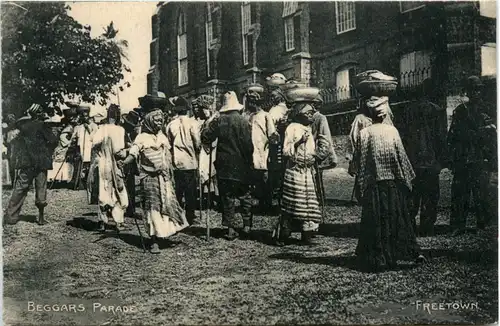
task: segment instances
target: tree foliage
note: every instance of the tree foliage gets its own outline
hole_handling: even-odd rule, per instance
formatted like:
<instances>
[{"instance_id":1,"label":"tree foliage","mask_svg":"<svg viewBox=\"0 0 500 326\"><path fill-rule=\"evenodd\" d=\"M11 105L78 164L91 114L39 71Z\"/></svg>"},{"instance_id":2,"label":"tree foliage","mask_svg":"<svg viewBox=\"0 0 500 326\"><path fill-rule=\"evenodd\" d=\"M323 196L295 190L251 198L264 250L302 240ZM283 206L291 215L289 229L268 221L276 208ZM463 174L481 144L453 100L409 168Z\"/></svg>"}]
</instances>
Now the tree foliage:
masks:
<instances>
[{"instance_id":1,"label":"tree foliage","mask_svg":"<svg viewBox=\"0 0 500 326\"><path fill-rule=\"evenodd\" d=\"M80 24L68 14L70 7L60 2L24 2L19 4L3 2L1 7L2 17L2 74L3 112L19 114L31 103L35 102L48 107L56 107L64 102L65 98L76 98L88 103L106 105L110 94L114 94L113 87L124 80L123 70L131 71L121 60L126 57L127 42L116 38L118 32L111 23L99 37L91 37L91 27ZM130 86L127 81L123 85Z\"/></svg>"}]
</instances>

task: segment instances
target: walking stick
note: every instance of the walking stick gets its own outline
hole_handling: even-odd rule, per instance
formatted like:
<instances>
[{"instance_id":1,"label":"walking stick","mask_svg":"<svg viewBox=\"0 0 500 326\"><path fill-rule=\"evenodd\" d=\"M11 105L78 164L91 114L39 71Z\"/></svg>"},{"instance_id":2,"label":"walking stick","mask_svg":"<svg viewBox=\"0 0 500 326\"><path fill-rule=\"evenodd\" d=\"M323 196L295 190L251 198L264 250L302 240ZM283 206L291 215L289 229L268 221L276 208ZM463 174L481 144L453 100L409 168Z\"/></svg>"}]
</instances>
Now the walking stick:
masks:
<instances>
[{"instance_id":1,"label":"walking stick","mask_svg":"<svg viewBox=\"0 0 500 326\"><path fill-rule=\"evenodd\" d=\"M146 249L145 242L144 244L144 239L142 233L140 229L140 227L137 221L137 218L134 217L134 220L140 236L141 242L141 244L143 248L143 253L146 253L147 250Z\"/></svg>"},{"instance_id":2,"label":"walking stick","mask_svg":"<svg viewBox=\"0 0 500 326\"><path fill-rule=\"evenodd\" d=\"M57 177L61 171L68 158L68 157L67 153L70 148L72 141L74 137L74 135L73 133L69 141L68 149L66 150L65 157L61 165L56 173L52 182L49 188L50 191L53 187L57 178Z\"/></svg>"},{"instance_id":3,"label":"walking stick","mask_svg":"<svg viewBox=\"0 0 500 326\"><path fill-rule=\"evenodd\" d=\"M325 218L325 202L324 193L323 182L320 168L319 167L318 163L315 163L316 175L313 179L315 181L315 185L314 185L318 195L319 195L319 199L321 207L322 217L322 222L320 223L324 224Z\"/></svg>"},{"instance_id":4,"label":"walking stick","mask_svg":"<svg viewBox=\"0 0 500 326\"><path fill-rule=\"evenodd\" d=\"M208 201L206 219L206 241L209 241L210 237L210 217L211 199L211 195L210 197L211 191L211 187L212 167L212 155L213 151L212 149L212 145L210 145L209 160L209 165L208 186L208 192L207 199Z\"/></svg>"},{"instance_id":5,"label":"walking stick","mask_svg":"<svg viewBox=\"0 0 500 326\"><path fill-rule=\"evenodd\" d=\"M200 218L204 217L203 216L203 208L202 210L203 202L203 187L201 175L201 170L199 166L198 171L198 177L199 195L199 206Z\"/></svg>"}]
</instances>

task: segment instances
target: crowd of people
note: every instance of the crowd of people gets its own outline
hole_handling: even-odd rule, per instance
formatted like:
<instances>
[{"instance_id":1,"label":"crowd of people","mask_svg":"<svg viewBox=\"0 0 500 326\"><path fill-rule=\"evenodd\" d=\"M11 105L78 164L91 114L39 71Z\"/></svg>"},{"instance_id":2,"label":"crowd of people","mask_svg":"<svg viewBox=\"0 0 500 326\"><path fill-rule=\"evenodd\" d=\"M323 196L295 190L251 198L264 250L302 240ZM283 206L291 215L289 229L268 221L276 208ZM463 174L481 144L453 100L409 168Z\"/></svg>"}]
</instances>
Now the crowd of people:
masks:
<instances>
[{"instance_id":1,"label":"crowd of people","mask_svg":"<svg viewBox=\"0 0 500 326\"><path fill-rule=\"evenodd\" d=\"M53 169L53 159L63 163L71 149L76 146L75 182L87 191L89 204L97 205L101 230L113 220L119 233L124 227L125 216L136 217L136 180L140 180L141 211L151 242L150 253L160 253L159 239L168 237L200 221L196 213L197 199L208 193L222 212L222 225L227 228L225 239L250 238L253 224L253 198L258 199L260 211L265 214L272 213L274 197L278 199L280 219L272 233L277 246L288 245L292 232L301 232L301 242L310 244L324 219L325 190L323 184L323 170L336 168L338 161L327 118L320 111L322 99L318 88L299 86L293 88L282 74L273 74L275 85L268 97L263 85L253 84L246 88L242 105L234 91L224 93L219 107L214 97L202 95L191 102L182 97L171 98L146 96L151 101L143 101L139 109L131 111L122 119L120 106L110 105L104 123L98 126L89 119L88 110L82 107L80 121L71 118L57 139L44 122L44 109L38 104L32 105L21 119L14 121L6 136L7 144L15 144L16 160L13 192L4 215L4 225L17 224L22 205L34 180L40 224L45 224L44 208L47 204L47 171ZM491 141L496 135L496 124L486 113L480 94L482 84L479 78L471 76L467 85L468 102L456 108L449 131L446 125L446 113L428 97L433 87L431 79L424 80L420 99L403 111L409 127L399 131L394 125L388 96L370 93L363 97L350 134L353 153L348 172L355 177L355 194L362 208L359 240L356 253L362 265L372 270L392 269L401 258L425 262L416 237L433 235L439 197L439 174L444 167L453 171L451 225L456 234L464 232L467 208L474 206L478 228L483 228L494 220L486 200L487 173L496 171L496 145ZM420 210L420 224L417 229L416 218Z\"/></svg>"}]
</instances>

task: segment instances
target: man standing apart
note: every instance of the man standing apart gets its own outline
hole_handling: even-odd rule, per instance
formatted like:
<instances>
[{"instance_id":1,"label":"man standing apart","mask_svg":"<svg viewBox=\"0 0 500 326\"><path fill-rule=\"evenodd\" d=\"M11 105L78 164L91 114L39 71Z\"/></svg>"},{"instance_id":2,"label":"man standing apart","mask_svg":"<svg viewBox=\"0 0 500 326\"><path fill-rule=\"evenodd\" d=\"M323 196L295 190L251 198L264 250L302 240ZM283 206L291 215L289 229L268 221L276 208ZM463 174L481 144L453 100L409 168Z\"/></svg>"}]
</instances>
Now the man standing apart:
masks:
<instances>
[{"instance_id":1,"label":"man standing apart","mask_svg":"<svg viewBox=\"0 0 500 326\"><path fill-rule=\"evenodd\" d=\"M211 121L207 128L202 131L202 141L204 145L210 145L217 139L217 149L215 167L217 171L219 192L222 199L223 209L223 225L228 227L227 240L235 240L239 235L235 228L235 203L238 199L242 210L243 226L242 235L248 236L251 230L252 222L252 203L250 189L253 148L250 126L248 122L241 114L243 107L238 101L235 93L232 91L224 94L223 105L219 112L220 116Z\"/></svg>"},{"instance_id":2,"label":"man standing apart","mask_svg":"<svg viewBox=\"0 0 500 326\"><path fill-rule=\"evenodd\" d=\"M16 224L19 220L19 215L31 185L35 180L35 204L39 211L38 224L42 225L47 223L44 217L44 209L47 204L46 200L47 192L47 171L52 168L52 158L53 152L58 142L57 138L50 129L44 122L45 115L41 106L37 104L33 104L27 111L29 117L21 118L18 122L19 132L17 146L16 150L18 155L17 166L17 176L12 194L8 204L4 217L4 224Z\"/></svg>"},{"instance_id":3,"label":"man standing apart","mask_svg":"<svg viewBox=\"0 0 500 326\"><path fill-rule=\"evenodd\" d=\"M197 174L199 152L201 145L199 130L199 125L195 119L188 116L189 106L188 101L179 96L174 103L174 110L178 115L166 126L166 133L171 149L174 172L175 187L177 199L180 203L184 196L185 202L186 218L190 224L193 224L196 218L195 212L196 204Z\"/></svg>"},{"instance_id":4,"label":"man standing apart","mask_svg":"<svg viewBox=\"0 0 500 326\"><path fill-rule=\"evenodd\" d=\"M246 95L246 102L248 106L249 113L248 117L251 128L251 134L253 146L253 161L255 192L259 198L260 212L269 212L272 207L272 188L269 179L268 166L269 150L270 144L277 144L279 140L279 136L276 130L275 126L269 113L265 112L261 107L262 97L264 89L261 85L253 85L248 88Z\"/></svg>"},{"instance_id":5,"label":"man standing apart","mask_svg":"<svg viewBox=\"0 0 500 326\"><path fill-rule=\"evenodd\" d=\"M416 174L413 184L412 198L410 208L410 216L414 221L420 209L420 226L418 232L420 236L432 236L434 232L434 225L437 219L437 207L440 195L439 175L445 163L446 151L447 116L445 110L432 102L429 96L432 92L433 86L431 78L423 81L421 88L420 99L405 111L405 119L408 123L407 129L402 132L402 138L407 154Z\"/></svg>"},{"instance_id":6,"label":"man standing apart","mask_svg":"<svg viewBox=\"0 0 500 326\"><path fill-rule=\"evenodd\" d=\"M466 221L465 206L469 201L471 192L477 220L477 228L481 229L485 227L488 222L488 196L484 192L488 172L496 157L496 152L490 149L496 144L496 127L493 120L486 114L487 110L486 105L481 99L482 81L476 76L472 76L467 79L466 91L470 102L459 105L454 111L450 128L448 134L448 143L451 159L451 169L453 173L452 194L452 203L450 223L455 235L465 233Z\"/></svg>"}]
</instances>

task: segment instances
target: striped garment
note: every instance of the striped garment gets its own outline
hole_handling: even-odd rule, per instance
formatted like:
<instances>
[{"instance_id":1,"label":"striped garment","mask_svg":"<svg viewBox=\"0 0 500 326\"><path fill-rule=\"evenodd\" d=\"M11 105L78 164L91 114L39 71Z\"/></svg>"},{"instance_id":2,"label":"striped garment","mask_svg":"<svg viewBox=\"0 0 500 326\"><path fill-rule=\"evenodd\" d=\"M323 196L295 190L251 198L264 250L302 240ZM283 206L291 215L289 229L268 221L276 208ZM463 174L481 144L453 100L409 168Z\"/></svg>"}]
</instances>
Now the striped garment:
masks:
<instances>
[{"instance_id":1,"label":"striped garment","mask_svg":"<svg viewBox=\"0 0 500 326\"><path fill-rule=\"evenodd\" d=\"M143 209L146 211L155 211L160 212L160 214L168 217L180 225L184 225L184 213L176 198L174 187L168 177L163 174L159 174L155 176L149 175L141 180L143 195Z\"/></svg>"},{"instance_id":2,"label":"striped garment","mask_svg":"<svg viewBox=\"0 0 500 326\"><path fill-rule=\"evenodd\" d=\"M292 168L288 168L285 172L281 205L282 212L294 219L305 221L321 222L321 212L315 187L315 183L313 173L313 168L300 168L296 166Z\"/></svg>"}]
</instances>

